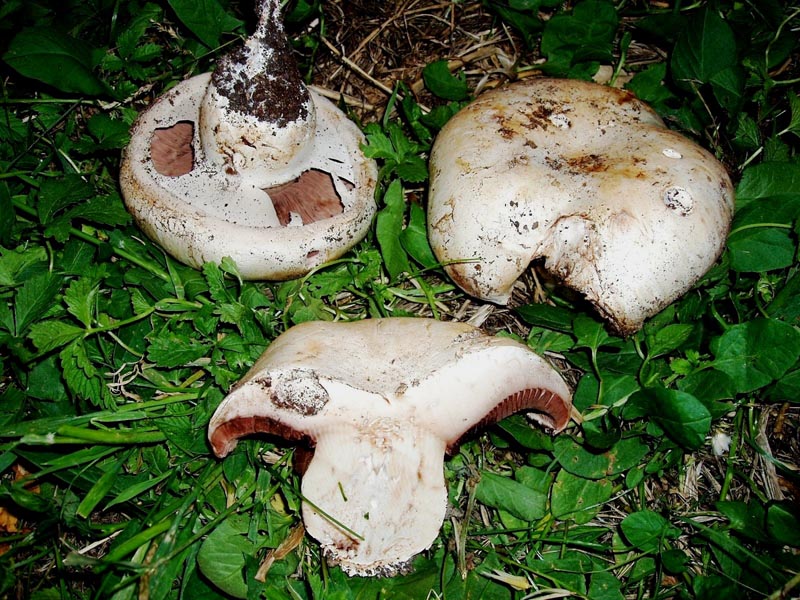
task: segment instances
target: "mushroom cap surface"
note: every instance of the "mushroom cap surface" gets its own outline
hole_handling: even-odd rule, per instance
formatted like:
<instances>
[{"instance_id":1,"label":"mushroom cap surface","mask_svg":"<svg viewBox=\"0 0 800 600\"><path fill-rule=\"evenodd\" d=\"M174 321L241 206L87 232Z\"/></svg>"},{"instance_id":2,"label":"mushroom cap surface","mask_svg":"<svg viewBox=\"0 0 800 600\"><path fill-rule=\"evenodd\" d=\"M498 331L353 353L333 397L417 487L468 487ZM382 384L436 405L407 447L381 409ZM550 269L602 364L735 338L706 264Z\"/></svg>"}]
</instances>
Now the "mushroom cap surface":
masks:
<instances>
[{"instance_id":1,"label":"mushroom cap surface","mask_svg":"<svg viewBox=\"0 0 800 600\"><path fill-rule=\"evenodd\" d=\"M239 437L261 432L309 442L317 447L302 480L303 517L307 531L320 542L327 559L352 575L390 575L404 571L412 557L432 544L443 522L448 499L442 470L444 453L453 450L466 433L518 411L534 411L529 415L553 431L561 431L570 419L571 391L553 368L519 341L489 336L467 324L412 318L386 318L344 323L312 322L295 326L278 337L214 412L209 427L209 440L216 455L224 456L233 450Z\"/></svg>"},{"instance_id":2,"label":"mushroom cap surface","mask_svg":"<svg viewBox=\"0 0 800 600\"><path fill-rule=\"evenodd\" d=\"M453 280L470 295L505 305L515 282L534 259L545 258L544 268L566 285L582 293L621 334L637 331L645 320L686 292L714 263L723 250L733 211L733 188L727 171L711 154L687 138L666 128L655 112L629 92L582 81L531 78L485 93L454 116L439 133L431 153L428 224L431 246Z\"/></svg>"}]
</instances>

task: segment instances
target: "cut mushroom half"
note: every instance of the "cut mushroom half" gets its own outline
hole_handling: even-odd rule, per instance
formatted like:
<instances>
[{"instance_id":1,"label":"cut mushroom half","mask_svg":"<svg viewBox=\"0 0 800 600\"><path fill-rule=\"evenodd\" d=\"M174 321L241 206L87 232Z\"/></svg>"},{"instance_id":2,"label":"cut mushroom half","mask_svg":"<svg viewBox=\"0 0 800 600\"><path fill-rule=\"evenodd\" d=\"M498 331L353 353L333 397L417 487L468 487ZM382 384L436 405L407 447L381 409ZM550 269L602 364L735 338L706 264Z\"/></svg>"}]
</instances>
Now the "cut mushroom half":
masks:
<instances>
[{"instance_id":1,"label":"cut mushroom half","mask_svg":"<svg viewBox=\"0 0 800 600\"><path fill-rule=\"evenodd\" d=\"M726 169L708 152L685 137L666 128L657 114L630 92L581 81L540 78L521 81L484 94L453 117L438 135L431 154L428 225L431 246L453 280L469 294L496 303L507 304L515 282L534 260L544 259L544 267L559 281L583 294L620 334L629 334L640 328L643 322L683 294L706 273L722 252L733 212L733 188Z\"/></svg>"},{"instance_id":2,"label":"cut mushroom half","mask_svg":"<svg viewBox=\"0 0 800 600\"><path fill-rule=\"evenodd\" d=\"M281 280L299 276L347 251L366 235L376 208L374 196L378 168L359 150L365 139L358 128L334 104L306 87L297 68L281 22L279 0L261 0L258 30L243 45L220 59L214 72L197 76L176 85L139 116L133 128L131 140L123 155L120 178L125 203L144 232L177 259L194 267L232 257L244 278Z\"/></svg>"},{"instance_id":3,"label":"cut mushroom half","mask_svg":"<svg viewBox=\"0 0 800 600\"><path fill-rule=\"evenodd\" d=\"M560 376L547 362L517 340L489 336L471 325L418 318L385 318L343 323L314 322L297 325L277 338L216 410L209 425L209 439L214 452L221 457L232 451L240 437L260 432L308 442L316 448L302 480L303 518L307 531L319 541L330 564L339 564L347 574L388 576L406 571L412 557L432 545L444 520L447 498L443 469L443 455L454 450L466 434L521 410L554 433L564 429L570 417L571 392Z\"/></svg>"}]
</instances>

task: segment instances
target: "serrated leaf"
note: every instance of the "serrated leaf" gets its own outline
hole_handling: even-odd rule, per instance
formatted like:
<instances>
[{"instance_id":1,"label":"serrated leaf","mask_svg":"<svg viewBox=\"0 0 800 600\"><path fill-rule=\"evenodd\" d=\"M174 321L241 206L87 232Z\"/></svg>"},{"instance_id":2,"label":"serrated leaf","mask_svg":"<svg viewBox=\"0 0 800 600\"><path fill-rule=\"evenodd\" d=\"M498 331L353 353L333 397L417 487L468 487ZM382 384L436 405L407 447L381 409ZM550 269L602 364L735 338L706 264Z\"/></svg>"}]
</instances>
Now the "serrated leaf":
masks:
<instances>
[{"instance_id":1,"label":"serrated leaf","mask_svg":"<svg viewBox=\"0 0 800 600\"><path fill-rule=\"evenodd\" d=\"M745 169L736 190L737 209L757 199L762 198L783 198L787 197L796 198L800 197L800 165L792 163L778 162L765 162Z\"/></svg>"},{"instance_id":2,"label":"serrated leaf","mask_svg":"<svg viewBox=\"0 0 800 600\"><path fill-rule=\"evenodd\" d=\"M183 337L173 333L166 332L151 338L147 351L148 359L160 366L168 368L178 367L197 360L205 356L210 351L210 346L201 342Z\"/></svg>"},{"instance_id":3,"label":"serrated leaf","mask_svg":"<svg viewBox=\"0 0 800 600\"><path fill-rule=\"evenodd\" d=\"M97 97L105 92L105 87L93 73L92 50L90 46L82 41L60 32L53 28L31 28L23 30L15 36L3 58L6 62L24 76L39 80L64 92L85 94Z\"/></svg>"},{"instance_id":4,"label":"serrated leaf","mask_svg":"<svg viewBox=\"0 0 800 600\"><path fill-rule=\"evenodd\" d=\"M183 23L207 46L213 49L218 46L222 34L232 32L244 23L227 13L217 0L169 0L169 4Z\"/></svg>"},{"instance_id":5,"label":"serrated leaf","mask_svg":"<svg viewBox=\"0 0 800 600\"><path fill-rule=\"evenodd\" d=\"M16 296L14 305L15 323L15 336L22 336L29 326L45 314L51 307L55 298L61 287L61 279L53 273L47 272L31 278L22 285Z\"/></svg>"},{"instance_id":6,"label":"serrated leaf","mask_svg":"<svg viewBox=\"0 0 800 600\"><path fill-rule=\"evenodd\" d=\"M557 14L546 22L541 40L541 52L547 56L547 62L539 66L545 71L564 74L569 73L571 66L592 61L611 62L613 54L613 42L618 22L618 16L613 3L607 0L584 0L575 5L571 14ZM596 68L596 62L594 67L589 66L588 70L594 72Z\"/></svg>"},{"instance_id":7,"label":"serrated leaf","mask_svg":"<svg viewBox=\"0 0 800 600\"><path fill-rule=\"evenodd\" d=\"M395 171L398 176L405 181L412 183L420 183L428 179L428 170L426 162L420 157L414 154L409 154L400 162L395 167Z\"/></svg>"},{"instance_id":8,"label":"serrated leaf","mask_svg":"<svg viewBox=\"0 0 800 600\"><path fill-rule=\"evenodd\" d=\"M44 353L68 344L86 332L84 329L64 322L48 320L33 324L30 329L29 337L40 352Z\"/></svg>"},{"instance_id":9,"label":"serrated leaf","mask_svg":"<svg viewBox=\"0 0 800 600\"><path fill-rule=\"evenodd\" d=\"M94 187L78 175L67 175L63 177L44 180L40 187L37 211L41 223L46 225L52 222L56 213L73 204L84 201L94 195Z\"/></svg>"},{"instance_id":10,"label":"serrated leaf","mask_svg":"<svg viewBox=\"0 0 800 600\"><path fill-rule=\"evenodd\" d=\"M464 100L468 94L468 89L466 79L463 75L459 76L455 76L450 72L447 60L442 59L430 63L424 67L422 75L425 85L430 92L437 96L446 100L455 101Z\"/></svg>"},{"instance_id":11,"label":"serrated leaf","mask_svg":"<svg viewBox=\"0 0 800 600\"><path fill-rule=\"evenodd\" d=\"M382 159L395 159L397 154L390 139L386 134L382 132L377 124L371 124L365 128L367 144L360 147L367 158Z\"/></svg>"},{"instance_id":12,"label":"serrated leaf","mask_svg":"<svg viewBox=\"0 0 800 600\"><path fill-rule=\"evenodd\" d=\"M91 327L93 320L99 286L92 277L81 277L72 281L65 292L64 297L68 312L77 318L87 328Z\"/></svg>"},{"instance_id":13,"label":"serrated leaf","mask_svg":"<svg viewBox=\"0 0 800 600\"><path fill-rule=\"evenodd\" d=\"M394 180L389 186L384 196L385 207L379 211L376 221L376 236L386 268L391 278L395 279L401 274L411 270L406 254L400 242L400 237L403 227L405 208L405 202L401 185L399 180Z\"/></svg>"},{"instance_id":14,"label":"serrated leaf","mask_svg":"<svg viewBox=\"0 0 800 600\"><path fill-rule=\"evenodd\" d=\"M209 288L209 293L212 299L218 303L229 302L231 299L226 287L223 273L219 266L215 263L207 262L202 267L202 271Z\"/></svg>"},{"instance_id":15,"label":"serrated leaf","mask_svg":"<svg viewBox=\"0 0 800 600\"><path fill-rule=\"evenodd\" d=\"M774 319L759 318L732 327L711 342L711 349L715 357L713 366L731 377L739 393L747 393L765 386L784 375L800 359L800 333L796 328Z\"/></svg>"}]
</instances>

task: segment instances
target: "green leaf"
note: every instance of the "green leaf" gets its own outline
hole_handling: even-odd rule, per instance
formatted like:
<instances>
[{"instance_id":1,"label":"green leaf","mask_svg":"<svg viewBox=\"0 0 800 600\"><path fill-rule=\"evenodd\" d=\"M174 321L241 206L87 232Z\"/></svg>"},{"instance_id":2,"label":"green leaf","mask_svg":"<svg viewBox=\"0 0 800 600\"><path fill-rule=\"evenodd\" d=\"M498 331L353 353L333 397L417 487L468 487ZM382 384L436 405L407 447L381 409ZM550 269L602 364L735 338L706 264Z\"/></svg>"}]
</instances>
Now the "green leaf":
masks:
<instances>
[{"instance_id":1,"label":"green leaf","mask_svg":"<svg viewBox=\"0 0 800 600\"><path fill-rule=\"evenodd\" d=\"M94 278L86 277L81 277L72 281L65 293L64 298L68 311L80 321L87 328L91 327L92 325L99 287Z\"/></svg>"},{"instance_id":2,"label":"green leaf","mask_svg":"<svg viewBox=\"0 0 800 600\"><path fill-rule=\"evenodd\" d=\"M147 352L148 359L163 367L170 368L178 367L197 360L205 356L210 349L209 345L197 340L185 338L176 334L167 332L151 337Z\"/></svg>"},{"instance_id":3,"label":"green leaf","mask_svg":"<svg viewBox=\"0 0 800 600\"><path fill-rule=\"evenodd\" d=\"M747 393L765 386L784 375L800 358L800 333L796 328L774 319L757 318L751 321L730 327L724 334L712 340L711 349L715 357L713 366L731 377L739 393Z\"/></svg>"},{"instance_id":4,"label":"green leaf","mask_svg":"<svg viewBox=\"0 0 800 600\"><path fill-rule=\"evenodd\" d=\"M678 348L689 339L689 337L694 329L694 325L684 324L670 324L658 329L654 332L647 331L646 339L648 348L648 355L652 358L666 354Z\"/></svg>"},{"instance_id":5,"label":"green leaf","mask_svg":"<svg viewBox=\"0 0 800 600\"><path fill-rule=\"evenodd\" d=\"M107 89L93 73L92 50L90 46L82 41L60 32L53 28L28 28L18 33L11 42L8 50L3 57L6 62L23 75L43 82L65 92L97 96L103 94Z\"/></svg>"},{"instance_id":6,"label":"green leaf","mask_svg":"<svg viewBox=\"0 0 800 600\"><path fill-rule=\"evenodd\" d=\"M385 207L378 212L376 223L376 235L387 270L391 278L395 279L404 272L410 272L411 268L404 250L400 242L400 236L403 229L403 222L405 210L405 202L402 187L399 180L394 180L389 186L384 196Z\"/></svg>"},{"instance_id":7,"label":"green leaf","mask_svg":"<svg viewBox=\"0 0 800 600\"><path fill-rule=\"evenodd\" d=\"M256 549L254 544L247 539L246 534L249 528L247 517L234 515L224 521L213 530L202 544L197 556L198 564L202 573L214 585L224 592L234 597L243 599L247 597L247 587L243 575L246 557L254 556Z\"/></svg>"},{"instance_id":8,"label":"green leaf","mask_svg":"<svg viewBox=\"0 0 800 600\"><path fill-rule=\"evenodd\" d=\"M547 62L540 66L544 71L563 74L568 73L573 65L595 61L611 63L613 59L613 42L618 23L618 14L612 2L605 0L584 0L575 5L571 14L557 14L546 22L541 40L541 52L547 56ZM597 70L595 64L591 72Z\"/></svg>"},{"instance_id":9,"label":"green leaf","mask_svg":"<svg viewBox=\"0 0 800 600\"><path fill-rule=\"evenodd\" d=\"M772 504L768 507L766 517L766 527L767 531L771 537L780 543L797 548L800 547L800 513L798 513L797 507L787 501Z\"/></svg>"},{"instance_id":10,"label":"green leaf","mask_svg":"<svg viewBox=\"0 0 800 600\"><path fill-rule=\"evenodd\" d=\"M17 294L14 307L16 326L15 335L19 336L23 335L29 325L44 315L51 307L55 298L61 287L61 279L53 273L47 272L33 277L25 282Z\"/></svg>"},{"instance_id":11,"label":"green leaf","mask_svg":"<svg viewBox=\"0 0 800 600\"><path fill-rule=\"evenodd\" d=\"M620 527L627 540L636 548L645 552L658 552L666 538L677 539L680 535L680 529L672 525L659 514L649 510L643 510L629 515L621 522Z\"/></svg>"},{"instance_id":12,"label":"green leaf","mask_svg":"<svg viewBox=\"0 0 800 600\"><path fill-rule=\"evenodd\" d=\"M690 20L688 26L679 37L674 49L671 60L672 77L677 82L684 85L691 81L702 83L708 83L723 70L734 67L737 61L735 36L731 28L713 8L707 8Z\"/></svg>"},{"instance_id":13,"label":"green leaf","mask_svg":"<svg viewBox=\"0 0 800 600\"><path fill-rule=\"evenodd\" d=\"M44 180L40 187L37 209L40 222L45 225L51 223L58 212L69 206L86 200L94 194L93 187L79 175L72 175Z\"/></svg>"},{"instance_id":14,"label":"green leaf","mask_svg":"<svg viewBox=\"0 0 800 600\"><path fill-rule=\"evenodd\" d=\"M560 520L572 520L579 524L587 523L594 518L607 500L611 497L613 490L613 484L608 479L592 480L578 477L562 469L558 474L552 488L551 509L553 516Z\"/></svg>"},{"instance_id":15,"label":"green leaf","mask_svg":"<svg viewBox=\"0 0 800 600\"><path fill-rule=\"evenodd\" d=\"M544 517L546 510L547 496L539 491L534 490L523 484L506 477L500 476L490 472L482 472L480 481L476 489L476 498L485 505L494 507L503 510L524 521L532 522Z\"/></svg>"},{"instance_id":16,"label":"green leaf","mask_svg":"<svg viewBox=\"0 0 800 600\"><path fill-rule=\"evenodd\" d=\"M244 23L228 14L217 0L169 0L169 4L183 23L208 47L214 49L218 47L222 34L232 32Z\"/></svg>"},{"instance_id":17,"label":"green leaf","mask_svg":"<svg viewBox=\"0 0 800 600\"><path fill-rule=\"evenodd\" d=\"M561 332L570 333L573 331L573 322L576 316L574 312L562 307L555 306L541 303L523 305L515 309L525 322L531 325L536 325L556 330Z\"/></svg>"},{"instance_id":18,"label":"green leaf","mask_svg":"<svg viewBox=\"0 0 800 600\"><path fill-rule=\"evenodd\" d=\"M562 435L554 441L554 455L565 471L583 479L600 479L620 474L637 465L648 452L648 447L635 437L621 439L608 450L603 452L596 452L586 448L568 436Z\"/></svg>"},{"instance_id":19,"label":"green leaf","mask_svg":"<svg viewBox=\"0 0 800 600\"><path fill-rule=\"evenodd\" d=\"M770 227L741 230L732 234L728 241L731 268L735 271L744 273L751 272L762 272L785 268L794 263L797 250L794 242L788 230Z\"/></svg>"},{"instance_id":20,"label":"green leaf","mask_svg":"<svg viewBox=\"0 0 800 600\"><path fill-rule=\"evenodd\" d=\"M426 218L425 211L419 203L410 203L409 220L407 225L400 235L400 240L403 247L411 257L425 268L435 268L439 263L429 245L426 228Z\"/></svg>"},{"instance_id":21,"label":"green leaf","mask_svg":"<svg viewBox=\"0 0 800 600\"><path fill-rule=\"evenodd\" d=\"M33 324L30 330L29 337L40 352L44 353L68 344L85 333L85 329L60 321L47 320Z\"/></svg>"},{"instance_id":22,"label":"green leaf","mask_svg":"<svg viewBox=\"0 0 800 600\"><path fill-rule=\"evenodd\" d=\"M622 582L613 573L606 571L599 571L592 574L588 594L588 600L623 600L624 597L621 591Z\"/></svg>"},{"instance_id":23,"label":"green leaf","mask_svg":"<svg viewBox=\"0 0 800 600\"><path fill-rule=\"evenodd\" d=\"M754 200L765 198L800 198L800 164L779 162L767 162L746 168L736 189L736 196L737 208L741 208Z\"/></svg>"},{"instance_id":24,"label":"green leaf","mask_svg":"<svg viewBox=\"0 0 800 600\"><path fill-rule=\"evenodd\" d=\"M675 442L688 449L692 450L700 447L709 431L711 422L711 416L706 406L699 400L689 393L661 387L650 387L644 389L632 396L629 406L634 405L643 414L654 420Z\"/></svg>"},{"instance_id":25,"label":"green leaf","mask_svg":"<svg viewBox=\"0 0 800 600\"><path fill-rule=\"evenodd\" d=\"M573 330L577 340L576 346L589 348L594 351L605 345L619 341L607 334L603 324L585 315L580 315L573 320Z\"/></svg>"},{"instance_id":26,"label":"green leaf","mask_svg":"<svg viewBox=\"0 0 800 600\"><path fill-rule=\"evenodd\" d=\"M430 63L424 68L422 73L424 82L429 91L441 98L452 101L457 101L464 100L468 94L468 90L466 78L462 73L460 76L455 76L450 72L447 60L442 59Z\"/></svg>"}]
</instances>

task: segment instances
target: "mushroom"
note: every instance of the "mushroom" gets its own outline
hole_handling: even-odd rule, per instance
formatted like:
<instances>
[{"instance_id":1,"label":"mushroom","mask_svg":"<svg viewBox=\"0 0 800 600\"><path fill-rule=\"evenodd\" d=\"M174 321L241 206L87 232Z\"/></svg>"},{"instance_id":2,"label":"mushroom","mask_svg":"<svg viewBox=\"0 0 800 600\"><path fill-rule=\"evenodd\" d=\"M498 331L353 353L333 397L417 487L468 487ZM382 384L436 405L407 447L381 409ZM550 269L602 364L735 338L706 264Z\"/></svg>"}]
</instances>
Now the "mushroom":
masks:
<instances>
[{"instance_id":1,"label":"mushroom","mask_svg":"<svg viewBox=\"0 0 800 600\"><path fill-rule=\"evenodd\" d=\"M582 81L539 78L521 81L486 93L455 115L439 133L430 158L429 235L433 250L453 280L470 295L499 304L507 304L515 282L533 260L544 258L544 268L561 282L583 294L620 334L637 331L646 320L683 294L706 273L722 252L733 212L733 188L726 170L708 151L666 127L657 114L630 92Z\"/></svg>"},{"instance_id":2,"label":"mushroom","mask_svg":"<svg viewBox=\"0 0 800 600\"><path fill-rule=\"evenodd\" d=\"M193 77L174 86L138 117L123 157L120 178L125 203L144 232L180 261L195 267L230 256L235 262L242 276L248 279L285 279L299 276L347 251L366 235L376 208L374 196L378 168L359 149L364 140L359 128L329 101L304 85L280 21L280 0L263 0L257 30L243 45L220 59L214 72Z\"/></svg>"},{"instance_id":3,"label":"mushroom","mask_svg":"<svg viewBox=\"0 0 800 600\"><path fill-rule=\"evenodd\" d=\"M555 433L563 429L570 418L570 390L556 371L525 345L511 339L489 336L469 324L403 317L346 322L310 322L295 326L278 337L218 407L209 424L209 441L217 456L223 457L232 451L240 437L259 432L310 443L316 447L302 479L303 518L307 531L319 541L330 564L339 564L347 574L390 576L407 570L411 557L432 545L443 521L448 498L443 475L443 454L453 452L467 433L519 411L529 411L529 416Z\"/></svg>"}]
</instances>

